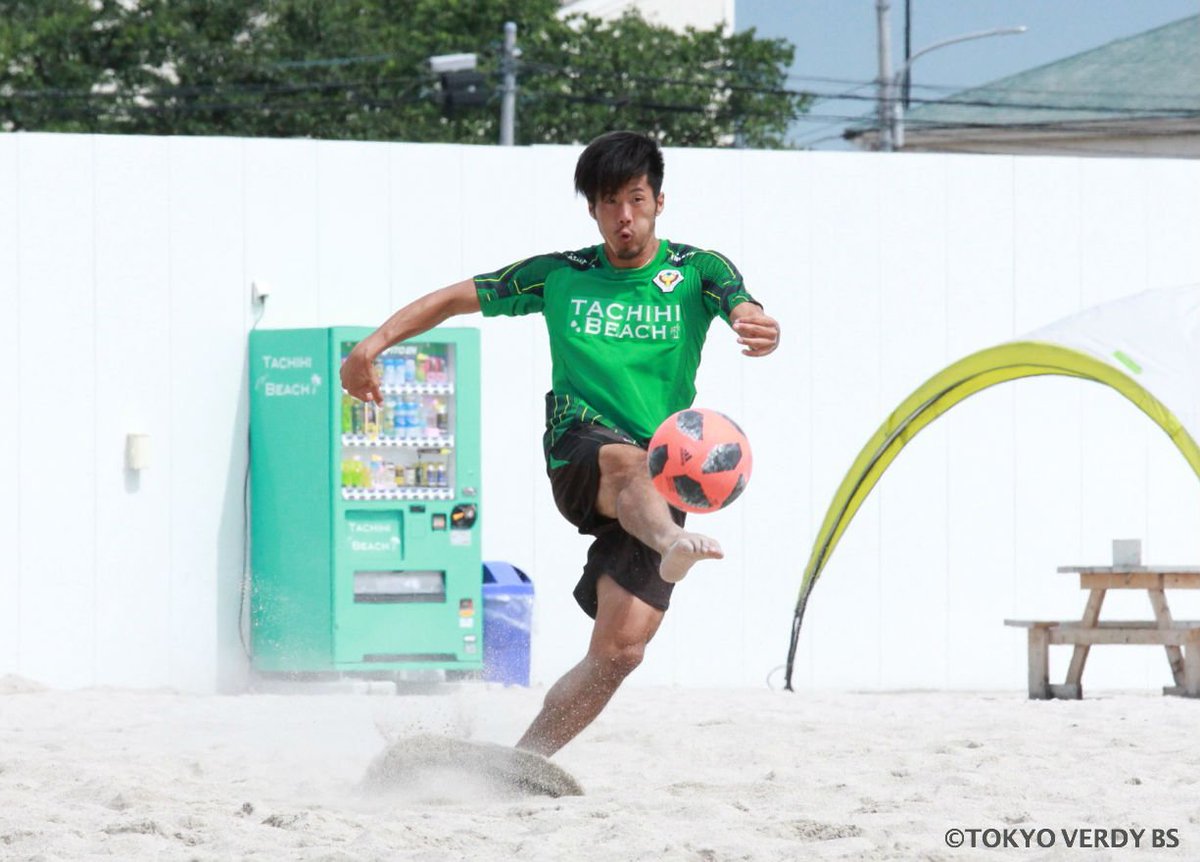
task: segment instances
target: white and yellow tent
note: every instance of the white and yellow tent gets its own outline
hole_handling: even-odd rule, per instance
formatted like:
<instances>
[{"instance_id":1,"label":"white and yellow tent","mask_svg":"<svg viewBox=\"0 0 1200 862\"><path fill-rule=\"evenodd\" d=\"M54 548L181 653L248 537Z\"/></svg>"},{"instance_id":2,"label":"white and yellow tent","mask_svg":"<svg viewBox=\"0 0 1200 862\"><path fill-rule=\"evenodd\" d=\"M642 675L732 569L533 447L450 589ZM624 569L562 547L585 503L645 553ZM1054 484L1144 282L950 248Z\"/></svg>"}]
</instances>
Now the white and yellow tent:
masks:
<instances>
[{"instance_id":1,"label":"white and yellow tent","mask_svg":"<svg viewBox=\"0 0 1200 862\"><path fill-rule=\"evenodd\" d=\"M1200 479L1200 340L1200 284L1155 290L1096 306L1013 340L967 356L934 375L900 403L863 447L835 494L818 533L803 577L795 612L786 669L786 685L789 690L800 629L809 596L836 545L868 495L897 455L921 430L967 397L997 384L1039 375L1064 375L1111 386L1139 408L1169 436Z\"/></svg>"}]
</instances>

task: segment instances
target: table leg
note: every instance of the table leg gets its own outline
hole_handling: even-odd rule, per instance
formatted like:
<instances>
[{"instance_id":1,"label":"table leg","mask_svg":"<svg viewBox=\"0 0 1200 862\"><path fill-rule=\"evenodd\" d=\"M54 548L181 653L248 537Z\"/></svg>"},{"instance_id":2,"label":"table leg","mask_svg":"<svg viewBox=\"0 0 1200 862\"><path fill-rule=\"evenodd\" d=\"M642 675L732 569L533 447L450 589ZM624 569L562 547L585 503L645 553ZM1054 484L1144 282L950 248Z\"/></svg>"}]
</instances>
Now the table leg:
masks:
<instances>
[{"instance_id":1,"label":"table leg","mask_svg":"<svg viewBox=\"0 0 1200 862\"><path fill-rule=\"evenodd\" d=\"M1068 686L1074 685L1081 688L1081 677L1089 653L1090 645L1076 644L1074 649L1068 670L1066 680ZM1106 593L1106 589L1093 588L1090 592L1080 625L1085 628L1096 628L1103 601Z\"/></svg>"},{"instance_id":2,"label":"table leg","mask_svg":"<svg viewBox=\"0 0 1200 862\"><path fill-rule=\"evenodd\" d=\"M1147 591L1159 629L1170 629L1172 625L1172 619L1163 589L1147 589ZM1165 649L1176 686L1185 687L1185 661L1183 651L1179 646L1165 645Z\"/></svg>"},{"instance_id":3,"label":"table leg","mask_svg":"<svg viewBox=\"0 0 1200 862\"><path fill-rule=\"evenodd\" d=\"M1184 692L1188 697L1200 697L1200 645L1193 642L1186 647L1184 653L1184 678L1182 684Z\"/></svg>"},{"instance_id":4,"label":"table leg","mask_svg":"<svg viewBox=\"0 0 1200 862\"><path fill-rule=\"evenodd\" d=\"M1051 699L1049 679L1049 632L1047 628L1042 626L1031 626L1028 632L1028 675L1029 695L1030 699Z\"/></svg>"}]
</instances>

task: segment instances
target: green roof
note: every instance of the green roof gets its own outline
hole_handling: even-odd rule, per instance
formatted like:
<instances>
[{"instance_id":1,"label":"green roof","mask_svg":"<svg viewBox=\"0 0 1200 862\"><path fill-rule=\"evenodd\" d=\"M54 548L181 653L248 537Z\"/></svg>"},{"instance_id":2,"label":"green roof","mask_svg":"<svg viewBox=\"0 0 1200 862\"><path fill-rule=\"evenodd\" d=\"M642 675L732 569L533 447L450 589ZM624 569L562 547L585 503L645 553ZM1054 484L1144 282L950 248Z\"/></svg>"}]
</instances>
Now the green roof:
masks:
<instances>
[{"instance_id":1,"label":"green roof","mask_svg":"<svg viewBox=\"0 0 1200 862\"><path fill-rule=\"evenodd\" d=\"M1200 116L1200 15L1196 15L965 91L938 101L912 105L905 115L905 125L914 133L922 127L1062 124Z\"/></svg>"}]
</instances>

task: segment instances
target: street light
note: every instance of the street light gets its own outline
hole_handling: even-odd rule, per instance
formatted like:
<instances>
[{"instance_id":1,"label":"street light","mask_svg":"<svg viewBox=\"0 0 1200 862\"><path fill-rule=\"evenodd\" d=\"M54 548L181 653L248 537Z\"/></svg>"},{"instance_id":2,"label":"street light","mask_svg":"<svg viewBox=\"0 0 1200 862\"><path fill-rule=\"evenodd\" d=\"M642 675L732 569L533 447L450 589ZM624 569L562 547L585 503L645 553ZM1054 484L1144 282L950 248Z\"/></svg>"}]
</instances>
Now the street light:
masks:
<instances>
[{"instance_id":1,"label":"street light","mask_svg":"<svg viewBox=\"0 0 1200 862\"><path fill-rule=\"evenodd\" d=\"M440 98L443 116L448 117L456 117L462 108L481 106L486 103L488 96L485 76L476 70L477 56L473 52L432 56L427 59L431 72L438 76L440 84Z\"/></svg>"},{"instance_id":2,"label":"street light","mask_svg":"<svg viewBox=\"0 0 1200 862\"><path fill-rule=\"evenodd\" d=\"M473 53L458 53L432 56L427 59L431 72L437 75L476 70L477 55Z\"/></svg>"},{"instance_id":3,"label":"street light","mask_svg":"<svg viewBox=\"0 0 1200 862\"><path fill-rule=\"evenodd\" d=\"M918 58L935 50L957 43L994 36L1023 34L1029 29L1025 25L1015 27L997 28L959 35L927 46L913 53L889 81L890 92L887 97L892 109L890 119L891 131L890 140L895 149L900 149L904 146L903 104L898 96L909 77L912 65Z\"/></svg>"},{"instance_id":4,"label":"street light","mask_svg":"<svg viewBox=\"0 0 1200 862\"><path fill-rule=\"evenodd\" d=\"M477 56L474 52L430 56L428 60L431 71L440 77L443 116L453 116L460 107L476 107L486 104L489 95L485 76L477 70ZM518 59L522 52L516 47L517 25L511 21L505 23L501 70L503 77L501 89L500 145L513 146L515 137Z\"/></svg>"}]
</instances>

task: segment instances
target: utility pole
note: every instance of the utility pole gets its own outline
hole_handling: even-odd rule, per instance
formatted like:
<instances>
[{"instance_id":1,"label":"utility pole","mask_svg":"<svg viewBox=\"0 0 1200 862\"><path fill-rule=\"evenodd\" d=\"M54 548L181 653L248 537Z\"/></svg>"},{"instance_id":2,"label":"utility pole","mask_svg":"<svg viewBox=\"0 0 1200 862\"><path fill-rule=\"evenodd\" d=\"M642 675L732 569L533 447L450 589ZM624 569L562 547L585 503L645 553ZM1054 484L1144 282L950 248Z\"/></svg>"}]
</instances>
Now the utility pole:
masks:
<instances>
[{"instance_id":1,"label":"utility pole","mask_svg":"<svg viewBox=\"0 0 1200 862\"><path fill-rule=\"evenodd\" d=\"M878 60L879 68L877 84L877 115L879 131L879 149L891 152L894 148L892 133L893 129L893 119L891 106L892 96L892 79L890 49L889 0L876 0L878 40Z\"/></svg>"},{"instance_id":2,"label":"utility pole","mask_svg":"<svg viewBox=\"0 0 1200 862\"><path fill-rule=\"evenodd\" d=\"M904 111L907 99L901 99L899 94L909 92L912 66L918 58L937 49L962 42L999 35L1017 35L1026 32L1028 28L1022 24L1018 26L998 28L968 33L946 39L923 48L907 56L899 71L893 76L892 99L890 117L890 138L893 149L902 149L904 145Z\"/></svg>"},{"instance_id":3,"label":"utility pole","mask_svg":"<svg viewBox=\"0 0 1200 862\"><path fill-rule=\"evenodd\" d=\"M515 135L515 114L517 89L516 66L519 53L516 46L517 24L511 21L504 24L504 43L502 65L503 77L500 124L500 138L499 142L501 146L513 146Z\"/></svg>"}]
</instances>

